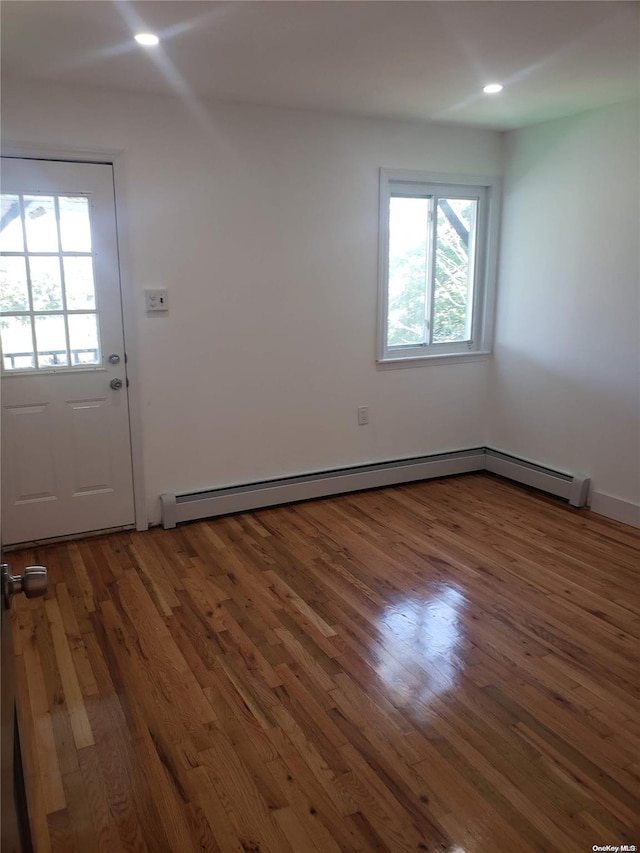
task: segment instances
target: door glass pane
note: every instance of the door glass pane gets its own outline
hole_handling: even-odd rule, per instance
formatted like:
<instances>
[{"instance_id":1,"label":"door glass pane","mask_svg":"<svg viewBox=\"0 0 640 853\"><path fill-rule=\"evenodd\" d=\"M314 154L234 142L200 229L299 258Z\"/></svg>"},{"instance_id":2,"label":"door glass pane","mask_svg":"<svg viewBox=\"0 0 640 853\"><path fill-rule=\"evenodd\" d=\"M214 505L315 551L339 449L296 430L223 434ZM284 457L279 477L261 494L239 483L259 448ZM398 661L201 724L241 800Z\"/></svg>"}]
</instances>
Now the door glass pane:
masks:
<instances>
[{"instance_id":1,"label":"door glass pane","mask_svg":"<svg viewBox=\"0 0 640 853\"><path fill-rule=\"evenodd\" d=\"M471 316L473 297L475 225L477 200L467 199L448 199L440 198L437 205L436 264L434 290L432 339L434 343L452 342L469 340L471 335Z\"/></svg>"},{"instance_id":2,"label":"door glass pane","mask_svg":"<svg viewBox=\"0 0 640 853\"><path fill-rule=\"evenodd\" d=\"M389 238L388 317L388 345L419 345L425 343L425 303L427 268L427 240L430 199L413 197L392 197L390 201Z\"/></svg>"},{"instance_id":3,"label":"door glass pane","mask_svg":"<svg viewBox=\"0 0 640 853\"><path fill-rule=\"evenodd\" d=\"M2 342L4 370L35 368L31 322L30 317L19 316L21 317L0 317L0 331Z\"/></svg>"},{"instance_id":4,"label":"door glass pane","mask_svg":"<svg viewBox=\"0 0 640 853\"><path fill-rule=\"evenodd\" d=\"M1 256L0 261L0 312L29 311L29 304L27 278L25 261L24 257L13 257Z\"/></svg>"},{"instance_id":5,"label":"door glass pane","mask_svg":"<svg viewBox=\"0 0 640 853\"><path fill-rule=\"evenodd\" d=\"M68 319L70 344L72 364L99 364L99 349L97 323L95 314L69 314Z\"/></svg>"},{"instance_id":6,"label":"door glass pane","mask_svg":"<svg viewBox=\"0 0 640 853\"><path fill-rule=\"evenodd\" d=\"M24 196L25 221L27 240L27 248L29 252L55 252L59 251L54 198L45 196Z\"/></svg>"},{"instance_id":7,"label":"door glass pane","mask_svg":"<svg viewBox=\"0 0 640 853\"><path fill-rule=\"evenodd\" d=\"M93 274L93 257L65 257L63 261L64 265L65 289L68 310L95 309L95 292Z\"/></svg>"},{"instance_id":8,"label":"door glass pane","mask_svg":"<svg viewBox=\"0 0 640 853\"><path fill-rule=\"evenodd\" d=\"M19 196L4 194L0 197L0 251L13 251L20 252L24 250L23 236Z\"/></svg>"},{"instance_id":9,"label":"door glass pane","mask_svg":"<svg viewBox=\"0 0 640 853\"><path fill-rule=\"evenodd\" d=\"M34 311L63 310L60 269L59 256L39 257L31 256L29 259L33 304Z\"/></svg>"},{"instance_id":10,"label":"door glass pane","mask_svg":"<svg viewBox=\"0 0 640 853\"><path fill-rule=\"evenodd\" d=\"M64 315L35 315L35 322L36 342L38 354L38 367L51 367L68 364L68 356L66 346Z\"/></svg>"},{"instance_id":11,"label":"door glass pane","mask_svg":"<svg viewBox=\"0 0 640 853\"><path fill-rule=\"evenodd\" d=\"M91 252L91 234L89 212L89 205L87 197L83 196L66 197L62 196L58 198L59 205L62 252Z\"/></svg>"},{"instance_id":12,"label":"door glass pane","mask_svg":"<svg viewBox=\"0 0 640 853\"><path fill-rule=\"evenodd\" d=\"M0 255L0 329L3 346L3 367L8 370L95 365L101 362L94 276L89 198L84 195L35 195L1 194L0 199L0 247L5 254ZM20 312L30 313L28 317L9 316Z\"/></svg>"}]
</instances>

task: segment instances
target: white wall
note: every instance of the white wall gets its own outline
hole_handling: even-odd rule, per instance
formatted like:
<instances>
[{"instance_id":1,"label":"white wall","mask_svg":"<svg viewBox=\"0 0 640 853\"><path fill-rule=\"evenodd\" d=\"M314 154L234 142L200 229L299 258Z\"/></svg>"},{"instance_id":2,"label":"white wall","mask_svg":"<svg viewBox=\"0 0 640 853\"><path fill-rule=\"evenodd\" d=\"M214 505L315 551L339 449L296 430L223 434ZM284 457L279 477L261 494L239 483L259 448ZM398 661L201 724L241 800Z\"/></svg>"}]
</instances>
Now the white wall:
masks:
<instances>
[{"instance_id":1,"label":"white wall","mask_svg":"<svg viewBox=\"0 0 640 853\"><path fill-rule=\"evenodd\" d=\"M273 476L483 445L489 361L377 372L374 364L377 260L378 168L384 167L499 175L502 143L497 132L338 117L293 111L223 105L188 108L176 100L3 82L3 137L11 141L89 149L123 149L131 278L136 295L147 503L150 522L159 520L158 495L165 490L203 488ZM167 317L144 315L142 292L149 287L168 287L170 310ZM370 405L371 425L357 427L356 407Z\"/></svg>"},{"instance_id":2,"label":"white wall","mask_svg":"<svg viewBox=\"0 0 640 853\"><path fill-rule=\"evenodd\" d=\"M629 504L640 504L640 399L639 128L637 101L506 134L505 191L495 354L492 376L489 445L571 472L582 471L592 476L593 508L640 524L640 511Z\"/></svg>"}]
</instances>

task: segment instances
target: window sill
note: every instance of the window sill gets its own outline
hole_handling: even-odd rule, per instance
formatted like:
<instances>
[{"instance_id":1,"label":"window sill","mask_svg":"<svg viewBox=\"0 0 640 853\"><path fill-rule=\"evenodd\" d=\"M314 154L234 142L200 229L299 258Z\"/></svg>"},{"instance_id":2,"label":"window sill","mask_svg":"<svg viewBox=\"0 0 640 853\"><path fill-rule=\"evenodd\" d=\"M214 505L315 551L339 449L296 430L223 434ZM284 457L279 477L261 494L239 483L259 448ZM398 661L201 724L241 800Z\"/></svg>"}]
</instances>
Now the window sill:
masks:
<instances>
[{"instance_id":1,"label":"window sill","mask_svg":"<svg viewBox=\"0 0 640 853\"><path fill-rule=\"evenodd\" d=\"M376 363L376 369L381 370L417 367L423 367L428 365L443 364L452 364L487 361L492 353L488 351L476 351L467 353L455 353L423 356L419 356L378 359Z\"/></svg>"}]
</instances>

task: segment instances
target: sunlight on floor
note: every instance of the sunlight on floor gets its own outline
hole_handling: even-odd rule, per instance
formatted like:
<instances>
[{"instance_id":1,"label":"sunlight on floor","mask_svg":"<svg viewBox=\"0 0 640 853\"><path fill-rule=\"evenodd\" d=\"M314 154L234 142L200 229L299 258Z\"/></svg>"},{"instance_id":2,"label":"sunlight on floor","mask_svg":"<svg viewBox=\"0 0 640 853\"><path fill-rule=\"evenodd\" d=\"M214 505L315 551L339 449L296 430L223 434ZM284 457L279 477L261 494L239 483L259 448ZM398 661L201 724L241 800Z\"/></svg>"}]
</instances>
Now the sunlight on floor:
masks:
<instances>
[{"instance_id":1,"label":"sunlight on floor","mask_svg":"<svg viewBox=\"0 0 640 853\"><path fill-rule=\"evenodd\" d=\"M461 638L459 619L466 602L462 593L451 586L441 585L430 598L406 597L384 610L378 624L381 642L385 652L377 667L377 674L398 697L427 702L433 697L455 686L456 674L460 671L461 663L459 656Z\"/></svg>"}]
</instances>

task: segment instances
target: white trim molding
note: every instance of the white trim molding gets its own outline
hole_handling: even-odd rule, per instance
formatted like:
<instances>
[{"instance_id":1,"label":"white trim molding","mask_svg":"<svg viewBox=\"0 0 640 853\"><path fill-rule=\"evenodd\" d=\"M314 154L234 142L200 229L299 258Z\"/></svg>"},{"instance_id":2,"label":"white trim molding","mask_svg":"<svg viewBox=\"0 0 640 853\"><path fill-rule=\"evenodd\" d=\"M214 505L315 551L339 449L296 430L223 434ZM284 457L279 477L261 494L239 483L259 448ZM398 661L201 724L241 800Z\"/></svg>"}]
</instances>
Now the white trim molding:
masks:
<instances>
[{"instance_id":1,"label":"white trim molding","mask_svg":"<svg viewBox=\"0 0 640 853\"><path fill-rule=\"evenodd\" d=\"M444 174L409 170L380 168L379 177L378 304L376 361L378 367L410 367L418 365L445 363L453 356L457 362L492 351L502 181L496 176ZM404 345L390 344L388 339L389 301L390 201L395 197L429 199L430 210L426 241L426 297L423 342ZM449 197L475 200L477 207L476 223L471 228L469 266L473 271L472 297L466 339L461 341L437 342L433 340L433 309L437 248L437 218L434 204Z\"/></svg>"},{"instance_id":2,"label":"white trim molding","mask_svg":"<svg viewBox=\"0 0 640 853\"><path fill-rule=\"evenodd\" d=\"M612 496L602 492L592 491L589 505L591 510L596 513L629 525L640 529L640 504L635 503Z\"/></svg>"}]
</instances>

